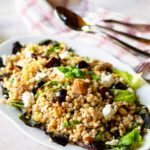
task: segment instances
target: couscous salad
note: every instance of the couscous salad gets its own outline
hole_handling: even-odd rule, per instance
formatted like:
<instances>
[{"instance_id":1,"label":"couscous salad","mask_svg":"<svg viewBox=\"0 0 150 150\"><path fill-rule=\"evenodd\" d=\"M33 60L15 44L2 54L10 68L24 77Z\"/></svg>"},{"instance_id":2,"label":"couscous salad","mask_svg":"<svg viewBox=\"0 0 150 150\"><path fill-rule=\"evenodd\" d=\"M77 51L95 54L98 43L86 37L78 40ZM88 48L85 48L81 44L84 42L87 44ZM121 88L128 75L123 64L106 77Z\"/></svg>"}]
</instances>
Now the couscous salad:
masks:
<instances>
[{"instance_id":1,"label":"couscous salad","mask_svg":"<svg viewBox=\"0 0 150 150\"><path fill-rule=\"evenodd\" d=\"M2 89L2 93L4 96L1 100L2 102L15 107L19 109L21 113L19 117L26 125L39 128L49 135L53 141L64 146L70 143L77 144L91 150L115 149L116 150L135 149L143 143L143 137L150 125L150 114L148 108L141 104L136 94L136 89L144 82L139 75L132 75L126 72L114 68L112 64L99 60L80 56L76 53L64 43L50 40L46 40L36 44L31 44L23 45L17 41L13 44L12 55L2 55L0 58L0 78Z\"/></svg>"}]
</instances>

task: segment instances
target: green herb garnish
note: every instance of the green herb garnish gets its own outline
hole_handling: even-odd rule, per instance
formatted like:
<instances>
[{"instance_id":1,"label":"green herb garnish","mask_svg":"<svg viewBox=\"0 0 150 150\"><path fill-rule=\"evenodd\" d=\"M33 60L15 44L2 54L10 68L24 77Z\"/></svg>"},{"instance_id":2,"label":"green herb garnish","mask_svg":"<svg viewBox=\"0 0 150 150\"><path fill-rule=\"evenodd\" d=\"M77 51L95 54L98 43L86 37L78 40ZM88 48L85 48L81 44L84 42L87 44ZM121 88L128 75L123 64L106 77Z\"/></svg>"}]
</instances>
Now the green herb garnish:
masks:
<instances>
[{"instance_id":1,"label":"green herb garnish","mask_svg":"<svg viewBox=\"0 0 150 150\"><path fill-rule=\"evenodd\" d=\"M67 72L66 74L65 72L65 77L69 77L67 78L71 77L75 77L73 72Z\"/></svg>"},{"instance_id":2,"label":"green herb garnish","mask_svg":"<svg viewBox=\"0 0 150 150\"><path fill-rule=\"evenodd\" d=\"M51 47L47 49L47 53L51 53L57 50L60 50L61 49L61 45L59 43L55 43L55 44L51 46Z\"/></svg>"},{"instance_id":3,"label":"green herb garnish","mask_svg":"<svg viewBox=\"0 0 150 150\"><path fill-rule=\"evenodd\" d=\"M56 50L60 49L60 47L56 47L52 46L51 48L47 49L47 53L50 53L55 51Z\"/></svg>"},{"instance_id":4,"label":"green herb garnish","mask_svg":"<svg viewBox=\"0 0 150 150\"><path fill-rule=\"evenodd\" d=\"M96 135L94 139L95 141L99 141L102 135L102 133L103 132L99 131L98 132Z\"/></svg>"},{"instance_id":5,"label":"green herb garnish","mask_svg":"<svg viewBox=\"0 0 150 150\"><path fill-rule=\"evenodd\" d=\"M44 86L49 85L58 85L59 83L59 81L49 81L45 83Z\"/></svg>"},{"instance_id":6,"label":"green herb garnish","mask_svg":"<svg viewBox=\"0 0 150 150\"><path fill-rule=\"evenodd\" d=\"M89 71L88 73L92 78L92 79L97 81L100 80L100 77L93 72L94 71Z\"/></svg>"},{"instance_id":7,"label":"green herb garnish","mask_svg":"<svg viewBox=\"0 0 150 150\"><path fill-rule=\"evenodd\" d=\"M69 72L69 68L61 66L57 68L60 70L59 71L63 72L61 73L65 73Z\"/></svg>"},{"instance_id":8,"label":"green herb garnish","mask_svg":"<svg viewBox=\"0 0 150 150\"><path fill-rule=\"evenodd\" d=\"M65 67L61 66L57 68L60 69L58 70L65 74L66 77L71 77L82 78L85 74L83 71L78 68L76 68L72 66L67 66Z\"/></svg>"},{"instance_id":9,"label":"green herb garnish","mask_svg":"<svg viewBox=\"0 0 150 150\"><path fill-rule=\"evenodd\" d=\"M73 69L72 73L73 73L75 77L80 78L84 76L86 74L78 68L74 68L76 69Z\"/></svg>"},{"instance_id":10,"label":"green herb garnish","mask_svg":"<svg viewBox=\"0 0 150 150\"><path fill-rule=\"evenodd\" d=\"M13 83L15 79L12 77L10 79L11 84L12 83Z\"/></svg>"},{"instance_id":11,"label":"green herb garnish","mask_svg":"<svg viewBox=\"0 0 150 150\"><path fill-rule=\"evenodd\" d=\"M63 127L66 127L75 125L80 124L80 121L76 120L71 120L73 121L65 121L63 125Z\"/></svg>"}]
</instances>

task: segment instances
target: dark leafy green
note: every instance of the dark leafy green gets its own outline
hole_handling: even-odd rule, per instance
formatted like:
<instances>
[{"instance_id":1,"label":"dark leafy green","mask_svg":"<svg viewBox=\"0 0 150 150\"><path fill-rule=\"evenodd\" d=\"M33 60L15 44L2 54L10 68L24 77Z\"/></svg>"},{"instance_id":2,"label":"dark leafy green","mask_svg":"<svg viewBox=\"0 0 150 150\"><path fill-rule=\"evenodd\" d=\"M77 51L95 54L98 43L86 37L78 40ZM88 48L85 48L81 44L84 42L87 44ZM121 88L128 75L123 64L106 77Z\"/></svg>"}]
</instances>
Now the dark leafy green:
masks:
<instances>
[{"instance_id":1,"label":"dark leafy green","mask_svg":"<svg viewBox=\"0 0 150 150\"><path fill-rule=\"evenodd\" d=\"M52 43L52 40L48 39L44 40L43 40L39 42L39 45L48 45Z\"/></svg>"},{"instance_id":2,"label":"dark leafy green","mask_svg":"<svg viewBox=\"0 0 150 150\"><path fill-rule=\"evenodd\" d=\"M45 83L44 81L39 81L38 83L34 85L32 92L35 94L36 94L37 90L42 87Z\"/></svg>"},{"instance_id":3,"label":"dark leafy green","mask_svg":"<svg viewBox=\"0 0 150 150\"><path fill-rule=\"evenodd\" d=\"M105 150L106 146L104 145L106 144L100 141L92 141L89 145L89 146L88 150Z\"/></svg>"},{"instance_id":4,"label":"dark leafy green","mask_svg":"<svg viewBox=\"0 0 150 150\"><path fill-rule=\"evenodd\" d=\"M5 74L1 74L0 77L0 81L4 81L2 80L6 77L9 77L10 75L10 73L3 73Z\"/></svg>"},{"instance_id":5,"label":"dark leafy green","mask_svg":"<svg viewBox=\"0 0 150 150\"><path fill-rule=\"evenodd\" d=\"M139 115L143 118L144 122L144 127L150 129L150 113L147 107L144 108L142 107L139 113Z\"/></svg>"},{"instance_id":6,"label":"dark leafy green","mask_svg":"<svg viewBox=\"0 0 150 150\"><path fill-rule=\"evenodd\" d=\"M5 98L9 98L9 90L6 89L8 88L6 88L2 86L1 85L2 89L2 93Z\"/></svg>"},{"instance_id":7,"label":"dark leafy green","mask_svg":"<svg viewBox=\"0 0 150 150\"><path fill-rule=\"evenodd\" d=\"M4 67L3 60L1 56L0 58L0 68L3 67Z\"/></svg>"},{"instance_id":8,"label":"dark leafy green","mask_svg":"<svg viewBox=\"0 0 150 150\"><path fill-rule=\"evenodd\" d=\"M66 146L69 142L69 138L65 135L60 134L58 133L54 133L53 132L49 133L49 134L53 141L61 145Z\"/></svg>"},{"instance_id":9,"label":"dark leafy green","mask_svg":"<svg viewBox=\"0 0 150 150\"><path fill-rule=\"evenodd\" d=\"M23 47L17 40L14 44L13 42L12 54L16 54L16 53L21 51L22 46Z\"/></svg>"},{"instance_id":10,"label":"dark leafy green","mask_svg":"<svg viewBox=\"0 0 150 150\"><path fill-rule=\"evenodd\" d=\"M30 119L26 116L24 115L26 114L21 114L19 117L19 119L23 121L26 125L32 127L41 128L41 127L43 124L39 122L36 122Z\"/></svg>"},{"instance_id":11,"label":"dark leafy green","mask_svg":"<svg viewBox=\"0 0 150 150\"><path fill-rule=\"evenodd\" d=\"M69 48L68 50L69 52L73 52L74 51L73 48Z\"/></svg>"}]
</instances>

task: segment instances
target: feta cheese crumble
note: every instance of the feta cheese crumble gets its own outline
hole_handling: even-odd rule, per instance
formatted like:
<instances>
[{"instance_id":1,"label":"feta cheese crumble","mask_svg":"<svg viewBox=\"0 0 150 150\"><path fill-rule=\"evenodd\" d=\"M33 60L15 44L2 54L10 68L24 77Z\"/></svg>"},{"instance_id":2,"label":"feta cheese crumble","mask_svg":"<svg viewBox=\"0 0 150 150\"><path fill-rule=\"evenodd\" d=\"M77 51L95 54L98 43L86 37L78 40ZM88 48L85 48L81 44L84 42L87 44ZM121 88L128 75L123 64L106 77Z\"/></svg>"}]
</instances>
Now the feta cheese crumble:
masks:
<instances>
[{"instance_id":1,"label":"feta cheese crumble","mask_svg":"<svg viewBox=\"0 0 150 150\"><path fill-rule=\"evenodd\" d=\"M117 145L119 141L118 139L113 139L113 140L106 142L105 143L105 144L109 145L113 145L111 146L116 145Z\"/></svg>"},{"instance_id":2,"label":"feta cheese crumble","mask_svg":"<svg viewBox=\"0 0 150 150\"><path fill-rule=\"evenodd\" d=\"M47 74L42 72L38 72L35 77L35 80L38 81L42 80L43 79L47 76Z\"/></svg>"},{"instance_id":3,"label":"feta cheese crumble","mask_svg":"<svg viewBox=\"0 0 150 150\"><path fill-rule=\"evenodd\" d=\"M32 61L32 59L30 58L26 59L25 57L24 59L20 60L17 62L16 63L17 66L23 67Z\"/></svg>"},{"instance_id":4,"label":"feta cheese crumble","mask_svg":"<svg viewBox=\"0 0 150 150\"><path fill-rule=\"evenodd\" d=\"M59 79L61 80L62 79L65 77L63 73L60 71L59 70L57 67L54 67L53 70L52 75L57 75L56 79L60 80Z\"/></svg>"},{"instance_id":5,"label":"feta cheese crumble","mask_svg":"<svg viewBox=\"0 0 150 150\"><path fill-rule=\"evenodd\" d=\"M32 57L32 52L30 51L26 51L25 54L26 57L28 58Z\"/></svg>"},{"instance_id":6,"label":"feta cheese crumble","mask_svg":"<svg viewBox=\"0 0 150 150\"><path fill-rule=\"evenodd\" d=\"M113 74L106 75L106 73L104 71L101 75L101 81L102 85L107 86L105 87L110 87L115 81L112 75Z\"/></svg>"},{"instance_id":7,"label":"feta cheese crumble","mask_svg":"<svg viewBox=\"0 0 150 150\"><path fill-rule=\"evenodd\" d=\"M27 91L23 93L22 98L24 105L24 107L30 107L33 103L34 105L35 100L34 99L34 94L28 91Z\"/></svg>"},{"instance_id":8,"label":"feta cheese crumble","mask_svg":"<svg viewBox=\"0 0 150 150\"><path fill-rule=\"evenodd\" d=\"M107 104L107 106L106 104L102 111L103 115L106 120L110 120L116 112L112 107L111 104Z\"/></svg>"},{"instance_id":9,"label":"feta cheese crumble","mask_svg":"<svg viewBox=\"0 0 150 150\"><path fill-rule=\"evenodd\" d=\"M10 61L10 57L5 55L2 55L3 63L5 65L7 65Z\"/></svg>"},{"instance_id":10,"label":"feta cheese crumble","mask_svg":"<svg viewBox=\"0 0 150 150\"><path fill-rule=\"evenodd\" d=\"M60 58L63 59L67 57L68 55L68 51L66 51L60 54L59 55Z\"/></svg>"}]
</instances>

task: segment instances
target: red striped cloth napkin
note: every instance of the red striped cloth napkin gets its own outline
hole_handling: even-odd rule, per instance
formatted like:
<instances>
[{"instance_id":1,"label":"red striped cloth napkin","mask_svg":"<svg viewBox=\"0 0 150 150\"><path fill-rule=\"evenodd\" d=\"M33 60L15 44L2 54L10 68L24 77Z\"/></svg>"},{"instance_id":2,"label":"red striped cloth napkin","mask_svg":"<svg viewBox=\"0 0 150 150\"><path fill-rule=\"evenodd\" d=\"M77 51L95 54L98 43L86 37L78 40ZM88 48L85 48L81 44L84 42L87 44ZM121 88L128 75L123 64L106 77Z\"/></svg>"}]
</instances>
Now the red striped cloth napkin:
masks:
<instances>
[{"instance_id":1,"label":"red striped cloth napkin","mask_svg":"<svg viewBox=\"0 0 150 150\"><path fill-rule=\"evenodd\" d=\"M15 3L16 9L25 25L29 29L31 33L40 34L46 34L50 35L55 34L59 34L62 38L65 37L73 39L80 42L81 41L92 45L97 47L101 50L102 47L108 45L105 49L106 52L131 66L136 72L143 72L144 78L150 80L150 58L139 54L134 52L126 48L122 48L114 43L106 36L101 33L97 34L92 34L74 31L65 26L54 14L54 10L49 3L45 0L16 0ZM140 37L149 38L150 40L150 21L147 21L126 16L101 8L97 3L90 0L49 0L52 5L60 6L64 6L76 12L82 16L86 18L93 23L99 24L107 27L107 24L102 22L103 19L113 19L133 24L146 24L145 28L140 26L135 28L130 27L126 27L118 24L109 24L108 26L114 29L135 35ZM133 40L125 38L122 36L115 34L115 36L125 41L130 42L134 46L139 48L143 51L150 53L150 45L137 42Z\"/></svg>"}]
</instances>

